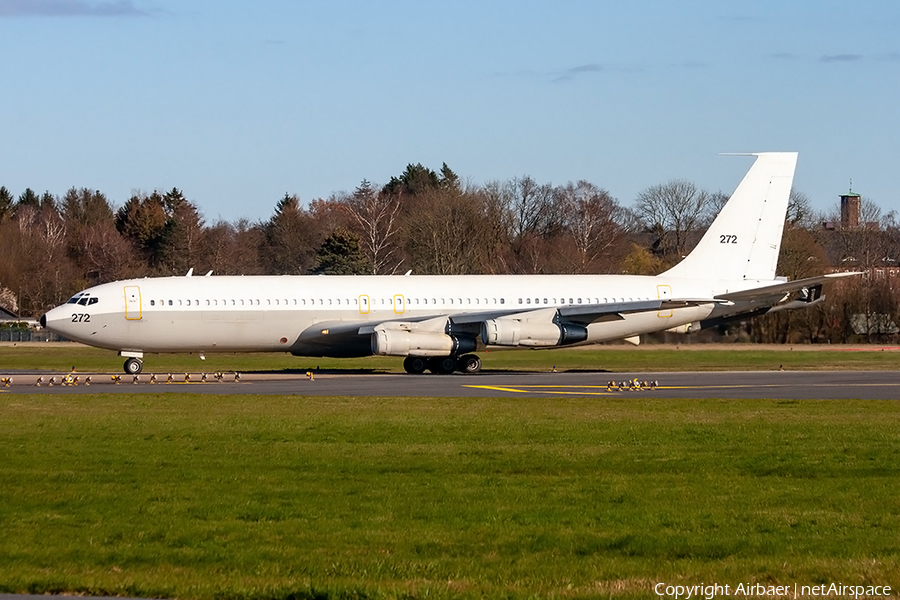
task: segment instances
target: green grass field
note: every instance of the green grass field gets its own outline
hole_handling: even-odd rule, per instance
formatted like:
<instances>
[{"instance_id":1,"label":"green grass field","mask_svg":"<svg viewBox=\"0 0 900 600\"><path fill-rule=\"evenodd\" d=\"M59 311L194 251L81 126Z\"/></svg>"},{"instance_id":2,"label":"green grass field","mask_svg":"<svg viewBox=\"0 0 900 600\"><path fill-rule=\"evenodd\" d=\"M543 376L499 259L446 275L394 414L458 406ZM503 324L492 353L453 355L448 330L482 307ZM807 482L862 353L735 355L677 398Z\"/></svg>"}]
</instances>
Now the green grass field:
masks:
<instances>
[{"instance_id":1,"label":"green grass field","mask_svg":"<svg viewBox=\"0 0 900 600\"><path fill-rule=\"evenodd\" d=\"M66 592L205 599L402 598L649 598L655 583L827 583L900 585L900 403L871 401L745 401L741 400L377 398L141 394L137 395L0 395L0 592Z\"/></svg>"},{"instance_id":2,"label":"green grass field","mask_svg":"<svg viewBox=\"0 0 900 600\"><path fill-rule=\"evenodd\" d=\"M481 354L485 370L549 371L555 366L559 370L597 370L615 372L746 370L839 370L895 370L900 368L900 351L865 351L819 346L742 348L734 351L727 345L706 345L698 347L647 346L638 348L601 346L585 348L533 351L494 351ZM196 355L184 354L146 355L145 372L288 371L305 371L312 369L363 370L381 372L402 372L402 357L368 357L356 359L339 359L296 357L283 353L246 353L242 354L209 354L204 361ZM76 344L46 345L36 344L0 345L0 369L18 369L69 371L73 365L81 372L121 372L124 360L111 351L86 347Z\"/></svg>"}]
</instances>

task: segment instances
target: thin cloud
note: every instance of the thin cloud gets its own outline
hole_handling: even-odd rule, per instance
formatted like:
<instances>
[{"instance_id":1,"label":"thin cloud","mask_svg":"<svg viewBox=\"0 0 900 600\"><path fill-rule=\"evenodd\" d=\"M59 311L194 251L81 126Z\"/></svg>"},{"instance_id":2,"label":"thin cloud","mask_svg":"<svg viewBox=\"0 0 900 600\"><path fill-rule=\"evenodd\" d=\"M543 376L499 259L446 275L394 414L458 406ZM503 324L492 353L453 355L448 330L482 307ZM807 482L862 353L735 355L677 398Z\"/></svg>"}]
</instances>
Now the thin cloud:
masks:
<instances>
[{"instance_id":1,"label":"thin cloud","mask_svg":"<svg viewBox=\"0 0 900 600\"><path fill-rule=\"evenodd\" d=\"M553 84L572 80L576 77L585 74L604 72L604 66L594 63L581 65L565 70L552 79Z\"/></svg>"},{"instance_id":2,"label":"thin cloud","mask_svg":"<svg viewBox=\"0 0 900 600\"><path fill-rule=\"evenodd\" d=\"M825 55L820 58L820 62L828 63L843 62L854 62L859 61L863 59L863 55L853 54L837 54L835 55Z\"/></svg>"},{"instance_id":3,"label":"thin cloud","mask_svg":"<svg viewBox=\"0 0 900 600\"><path fill-rule=\"evenodd\" d=\"M588 64L579 66L569 69L568 72L572 74L599 72L605 70L603 66L595 63Z\"/></svg>"},{"instance_id":4,"label":"thin cloud","mask_svg":"<svg viewBox=\"0 0 900 600\"><path fill-rule=\"evenodd\" d=\"M67 17L78 16L99 17L132 16L144 16L148 14L137 8L131 0L123 0L92 2L84 0L0 0L0 17Z\"/></svg>"}]
</instances>

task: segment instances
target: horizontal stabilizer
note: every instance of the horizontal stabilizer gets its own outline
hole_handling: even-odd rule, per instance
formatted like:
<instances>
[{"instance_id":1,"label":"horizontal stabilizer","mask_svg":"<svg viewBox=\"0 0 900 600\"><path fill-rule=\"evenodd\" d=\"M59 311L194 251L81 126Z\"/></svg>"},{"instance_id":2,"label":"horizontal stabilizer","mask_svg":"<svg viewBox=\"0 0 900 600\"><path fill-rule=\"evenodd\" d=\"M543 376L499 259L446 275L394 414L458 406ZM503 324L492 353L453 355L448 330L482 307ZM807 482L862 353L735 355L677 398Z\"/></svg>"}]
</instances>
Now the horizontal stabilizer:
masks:
<instances>
[{"instance_id":1,"label":"horizontal stabilizer","mask_svg":"<svg viewBox=\"0 0 900 600\"><path fill-rule=\"evenodd\" d=\"M723 294L715 296L717 300L738 301L743 301L769 297L774 295L787 293L822 284L842 278L862 274L858 272L842 272L807 278L761 287Z\"/></svg>"}]
</instances>

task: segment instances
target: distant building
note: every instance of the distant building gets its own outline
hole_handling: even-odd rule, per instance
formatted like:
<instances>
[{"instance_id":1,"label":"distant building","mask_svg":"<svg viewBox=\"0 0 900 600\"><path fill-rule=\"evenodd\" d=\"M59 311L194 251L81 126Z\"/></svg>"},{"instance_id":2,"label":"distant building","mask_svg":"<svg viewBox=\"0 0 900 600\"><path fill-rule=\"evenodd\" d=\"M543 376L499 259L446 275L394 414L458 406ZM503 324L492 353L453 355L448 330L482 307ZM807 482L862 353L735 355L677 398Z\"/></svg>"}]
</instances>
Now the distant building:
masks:
<instances>
[{"instance_id":1,"label":"distant building","mask_svg":"<svg viewBox=\"0 0 900 600\"><path fill-rule=\"evenodd\" d=\"M18 315L11 311L0 306L0 323L16 322L16 323L21 321Z\"/></svg>"},{"instance_id":2,"label":"distant building","mask_svg":"<svg viewBox=\"0 0 900 600\"><path fill-rule=\"evenodd\" d=\"M831 221L823 223L823 229L831 231L837 230L848 231L854 231L864 228L871 230L879 230L881 225L877 222L865 222L861 221L861 206L862 196L851 191L840 196L840 222L835 222Z\"/></svg>"},{"instance_id":3,"label":"distant building","mask_svg":"<svg viewBox=\"0 0 900 600\"><path fill-rule=\"evenodd\" d=\"M845 230L857 229L860 227L861 199L860 195L849 191L848 193L840 196L841 224L841 228Z\"/></svg>"}]
</instances>

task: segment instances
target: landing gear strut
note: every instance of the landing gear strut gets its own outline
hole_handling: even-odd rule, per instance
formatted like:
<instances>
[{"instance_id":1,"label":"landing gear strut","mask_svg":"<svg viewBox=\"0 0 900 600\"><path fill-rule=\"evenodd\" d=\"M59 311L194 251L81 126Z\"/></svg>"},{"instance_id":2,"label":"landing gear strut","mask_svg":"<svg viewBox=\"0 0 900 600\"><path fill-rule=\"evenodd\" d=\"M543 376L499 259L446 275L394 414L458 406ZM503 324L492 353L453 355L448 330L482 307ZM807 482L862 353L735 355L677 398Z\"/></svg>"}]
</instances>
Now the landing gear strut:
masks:
<instances>
[{"instance_id":1,"label":"landing gear strut","mask_svg":"<svg viewBox=\"0 0 900 600\"><path fill-rule=\"evenodd\" d=\"M136 375L142 372L142 362L140 359L132 357L127 359L124 364L124 370L126 374L132 375Z\"/></svg>"}]
</instances>

